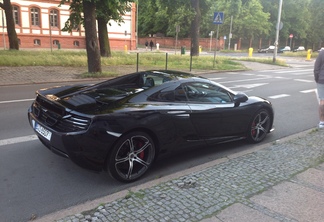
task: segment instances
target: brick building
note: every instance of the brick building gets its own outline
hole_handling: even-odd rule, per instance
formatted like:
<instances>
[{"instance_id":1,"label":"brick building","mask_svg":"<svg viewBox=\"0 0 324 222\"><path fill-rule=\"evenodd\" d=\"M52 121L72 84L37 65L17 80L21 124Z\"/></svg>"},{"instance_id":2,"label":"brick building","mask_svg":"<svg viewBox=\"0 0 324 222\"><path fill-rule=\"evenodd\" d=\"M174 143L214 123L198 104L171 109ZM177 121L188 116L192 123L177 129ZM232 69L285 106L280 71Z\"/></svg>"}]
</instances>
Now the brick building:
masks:
<instances>
[{"instance_id":1,"label":"brick building","mask_svg":"<svg viewBox=\"0 0 324 222\"><path fill-rule=\"evenodd\" d=\"M70 33L61 31L70 14L68 4L59 7L60 0L11 0L16 30L19 41L20 48L33 49L59 48L66 49L85 49L85 34L84 29L82 26L74 30ZM124 22L119 25L115 22L111 20L111 26L108 25L108 34L109 36L111 49L116 50L122 50L126 44L128 49L136 49L136 8L134 2L132 5L132 10L124 16ZM5 16L5 12L1 8L0 17L0 49L9 48L9 43L7 35Z\"/></svg>"}]
</instances>

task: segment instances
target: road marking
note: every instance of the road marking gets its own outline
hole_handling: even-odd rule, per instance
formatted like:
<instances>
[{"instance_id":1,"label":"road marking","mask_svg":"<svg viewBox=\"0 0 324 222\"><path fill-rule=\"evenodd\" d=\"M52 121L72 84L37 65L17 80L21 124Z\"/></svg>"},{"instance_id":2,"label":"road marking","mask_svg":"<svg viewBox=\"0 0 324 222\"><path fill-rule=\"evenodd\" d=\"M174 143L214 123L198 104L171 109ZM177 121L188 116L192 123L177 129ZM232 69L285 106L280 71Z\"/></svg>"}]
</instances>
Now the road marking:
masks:
<instances>
[{"instance_id":1,"label":"road marking","mask_svg":"<svg viewBox=\"0 0 324 222\"><path fill-rule=\"evenodd\" d=\"M294 81L305 82L309 83L313 83L315 81L311 80L299 79L294 79Z\"/></svg>"},{"instance_id":2,"label":"road marking","mask_svg":"<svg viewBox=\"0 0 324 222\"><path fill-rule=\"evenodd\" d=\"M277 73L292 73L296 72L294 73L299 72L303 72L308 71L306 72L311 71L313 71L313 69L296 69L298 70L295 69L294 70L290 70L278 71L274 72Z\"/></svg>"},{"instance_id":3,"label":"road marking","mask_svg":"<svg viewBox=\"0 0 324 222\"><path fill-rule=\"evenodd\" d=\"M254 76L256 74L245 73L241 75L250 76Z\"/></svg>"},{"instance_id":4,"label":"road marking","mask_svg":"<svg viewBox=\"0 0 324 222\"><path fill-rule=\"evenodd\" d=\"M267 83L261 83L257 84L252 84L240 85L236 85L230 88L245 88L249 89L262 86L265 85L269 84Z\"/></svg>"},{"instance_id":5,"label":"road marking","mask_svg":"<svg viewBox=\"0 0 324 222\"><path fill-rule=\"evenodd\" d=\"M242 82L250 81L259 80L264 80L267 78L254 78L256 79L251 79L237 80L230 81L224 82L218 82L221 84L229 83Z\"/></svg>"},{"instance_id":6,"label":"road marking","mask_svg":"<svg viewBox=\"0 0 324 222\"><path fill-rule=\"evenodd\" d=\"M218 78L207 78L210 80L214 80L212 81L218 80L225 79L221 77Z\"/></svg>"},{"instance_id":7,"label":"road marking","mask_svg":"<svg viewBox=\"0 0 324 222\"><path fill-rule=\"evenodd\" d=\"M4 145L14 144L18 143L31 141L36 140L39 138L35 135L28 135L30 136L17 137L8 139L0 140L0 146L6 146Z\"/></svg>"},{"instance_id":8,"label":"road marking","mask_svg":"<svg viewBox=\"0 0 324 222\"><path fill-rule=\"evenodd\" d=\"M308 73L302 72L300 73L293 73L292 75L298 76L299 75L308 75L310 73L306 72Z\"/></svg>"},{"instance_id":9,"label":"road marking","mask_svg":"<svg viewBox=\"0 0 324 222\"><path fill-rule=\"evenodd\" d=\"M259 75L261 74L255 76L259 77L272 78L272 76L270 75Z\"/></svg>"},{"instance_id":10,"label":"road marking","mask_svg":"<svg viewBox=\"0 0 324 222\"><path fill-rule=\"evenodd\" d=\"M36 99L21 99L19 100L14 100L4 101L0 101L0 104L10 103L14 103L21 102L32 101Z\"/></svg>"},{"instance_id":11,"label":"road marking","mask_svg":"<svg viewBox=\"0 0 324 222\"><path fill-rule=\"evenodd\" d=\"M291 78L283 77L277 76L279 77L275 77L273 78L280 79L289 79Z\"/></svg>"},{"instance_id":12,"label":"road marking","mask_svg":"<svg viewBox=\"0 0 324 222\"><path fill-rule=\"evenodd\" d=\"M274 99L282 98L290 96L291 95L285 94L281 94L279 95L269 96L269 98Z\"/></svg>"},{"instance_id":13,"label":"road marking","mask_svg":"<svg viewBox=\"0 0 324 222\"><path fill-rule=\"evenodd\" d=\"M317 93L317 90L315 89L311 89L309 90L304 90L299 92L304 93L310 93L314 92Z\"/></svg>"}]
</instances>

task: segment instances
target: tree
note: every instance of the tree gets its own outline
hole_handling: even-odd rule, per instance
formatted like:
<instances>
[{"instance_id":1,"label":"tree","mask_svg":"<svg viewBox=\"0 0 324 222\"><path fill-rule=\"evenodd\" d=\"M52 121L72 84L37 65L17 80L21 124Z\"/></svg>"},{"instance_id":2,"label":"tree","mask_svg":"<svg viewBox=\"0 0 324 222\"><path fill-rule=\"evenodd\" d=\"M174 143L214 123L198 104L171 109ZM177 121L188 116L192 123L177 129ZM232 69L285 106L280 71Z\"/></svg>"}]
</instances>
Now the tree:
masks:
<instances>
[{"instance_id":1,"label":"tree","mask_svg":"<svg viewBox=\"0 0 324 222\"><path fill-rule=\"evenodd\" d=\"M4 9L6 18L7 30L8 37L9 41L9 48L13 50L19 50L19 45L16 31L15 30L15 24L13 16L13 12L11 2L10 0L3 0L3 3L0 3L0 7Z\"/></svg>"},{"instance_id":2,"label":"tree","mask_svg":"<svg viewBox=\"0 0 324 222\"><path fill-rule=\"evenodd\" d=\"M177 25L181 26L179 36L184 37L191 36L192 41L191 51L192 55L199 55L199 44L201 20L202 15L208 11L210 0L143 0L140 4L139 28L141 36L145 36L149 34L162 33L168 36L175 36L175 30Z\"/></svg>"},{"instance_id":3,"label":"tree","mask_svg":"<svg viewBox=\"0 0 324 222\"><path fill-rule=\"evenodd\" d=\"M153 36L153 34L160 33L165 35L169 35L168 31L169 25L170 24L166 6L160 4L160 1L152 0L140 0L138 3L138 11L139 9L138 18L138 30L139 36Z\"/></svg>"},{"instance_id":4,"label":"tree","mask_svg":"<svg viewBox=\"0 0 324 222\"><path fill-rule=\"evenodd\" d=\"M269 21L270 13L264 12L261 4L259 0L218 0L211 8L211 13L214 11L219 11L224 12L224 20L223 24L219 28L220 36L229 34L231 22L231 17L233 17L232 24L232 30L233 38L238 40L239 44L241 39L245 39L249 41L248 47L252 47L253 40L258 39L262 36L268 36L270 32L271 28L271 24ZM216 29L209 25L209 26L210 30ZM240 43L238 46L240 47Z\"/></svg>"},{"instance_id":5,"label":"tree","mask_svg":"<svg viewBox=\"0 0 324 222\"><path fill-rule=\"evenodd\" d=\"M200 7L200 3L199 5L200 0L191 0L191 5L195 12L195 15L193 20L191 24L191 37L192 41L191 54L193 56L198 56L199 54L199 46L200 28L201 14Z\"/></svg>"},{"instance_id":6,"label":"tree","mask_svg":"<svg viewBox=\"0 0 324 222\"><path fill-rule=\"evenodd\" d=\"M117 22L119 24L123 22L123 17L126 13L127 12L131 10L131 7L130 2L132 2L135 0L100 0L102 1L97 1L96 8L96 12L98 24L98 34L99 38L100 52L101 56L106 57L110 57L111 55L108 32L107 24L111 25L110 24L109 21L113 20Z\"/></svg>"},{"instance_id":7,"label":"tree","mask_svg":"<svg viewBox=\"0 0 324 222\"><path fill-rule=\"evenodd\" d=\"M130 2L134 2L134 0L92 0L95 5L95 10L94 14L98 22L98 31L100 51L100 55L106 57L110 57L111 53L109 41L107 24L111 25L108 21L113 20L119 23L123 22L123 17L127 12L131 10ZM86 19L82 17L82 11L84 14L84 10L82 0L61 0L61 4L70 3L70 15L69 19L65 23L65 27L61 30L70 32L76 27L82 24L85 24L84 19ZM90 0L84 0L89 2Z\"/></svg>"},{"instance_id":8,"label":"tree","mask_svg":"<svg viewBox=\"0 0 324 222\"><path fill-rule=\"evenodd\" d=\"M310 24L307 30L308 30L308 34L309 40L313 42L313 49L318 49L322 47L322 43L324 39L324 31L323 27L324 15L323 10L324 12L324 5L322 1L323 0L311 0L310 2L309 13L312 15L310 20Z\"/></svg>"},{"instance_id":9,"label":"tree","mask_svg":"<svg viewBox=\"0 0 324 222\"><path fill-rule=\"evenodd\" d=\"M61 30L71 32L82 24L84 25L85 31L86 46L88 66L88 73L94 73L101 72L101 60L98 43L96 24L96 0L61 0L60 5L66 3L70 3L70 15L69 19L65 23L65 27ZM83 12L83 18L82 14Z\"/></svg>"},{"instance_id":10,"label":"tree","mask_svg":"<svg viewBox=\"0 0 324 222\"><path fill-rule=\"evenodd\" d=\"M93 0L83 0L84 25L85 30L86 42L86 46L88 65L88 72L92 73L101 72L101 59L99 51L97 35L96 24L95 1Z\"/></svg>"},{"instance_id":11,"label":"tree","mask_svg":"<svg viewBox=\"0 0 324 222\"><path fill-rule=\"evenodd\" d=\"M282 10L282 14L281 21L282 21L284 25L282 30L280 30L280 39L283 43L284 44L289 46L290 42L288 43L290 33L294 36L292 40L299 44L301 44L303 40L306 40L308 25L310 23L309 4L309 0L285 0L283 3Z\"/></svg>"},{"instance_id":12,"label":"tree","mask_svg":"<svg viewBox=\"0 0 324 222\"><path fill-rule=\"evenodd\" d=\"M252 47L252 42L255 37L258 37L264 34L268 36L270 29L271 25L269 21L270 15L270 13L265 13L262 6L259 1L260 0L249 0L244 3L243 1L242 3L242 7L239 15L238 16L236 24L237 26L236 31L240 37L244 37L249 39L249 47Z\"/></svg>"}]
</instances>

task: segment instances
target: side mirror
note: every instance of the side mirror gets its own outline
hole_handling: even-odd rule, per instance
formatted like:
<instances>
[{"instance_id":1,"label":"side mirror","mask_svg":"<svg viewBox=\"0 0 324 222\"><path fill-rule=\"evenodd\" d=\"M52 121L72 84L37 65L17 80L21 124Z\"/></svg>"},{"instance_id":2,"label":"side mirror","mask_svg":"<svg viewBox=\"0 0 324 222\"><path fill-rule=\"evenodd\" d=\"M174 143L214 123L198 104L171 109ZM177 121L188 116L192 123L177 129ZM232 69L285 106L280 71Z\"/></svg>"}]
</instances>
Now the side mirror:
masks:
<instances>
[{"instance_id":1,"label":"side mirror","mask_svg":"<svg viewBox=\"0 0 324 222\"><path fill-rule=\"evenodd\" d=\"M239 103L245 102L249 99L248 98L246 94L241 92L237 93L234 97L234 101L235 107L237 107L241 104Z\"/></svg>"}]
</instances>

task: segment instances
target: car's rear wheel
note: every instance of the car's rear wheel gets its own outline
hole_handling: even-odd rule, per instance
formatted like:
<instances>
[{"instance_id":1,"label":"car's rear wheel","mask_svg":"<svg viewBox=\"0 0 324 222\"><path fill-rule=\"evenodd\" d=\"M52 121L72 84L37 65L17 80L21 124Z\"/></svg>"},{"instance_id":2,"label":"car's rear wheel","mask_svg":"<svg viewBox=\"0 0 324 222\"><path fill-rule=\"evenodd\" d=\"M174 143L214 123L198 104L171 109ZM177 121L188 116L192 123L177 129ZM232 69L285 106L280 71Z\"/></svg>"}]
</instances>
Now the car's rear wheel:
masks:
<instances>
[{"instance_id":1,"label":"car's rear wheel","mask_svg":"<svg viewBox=\"0 0 324 222\"><path fill-rule=\"evenodd\" d=\"M108 161L108 169L107 169L111 176L120 181L125 182L130 182L134 181L144 175L151 166L155 158L156 153L154 143L152 139L147 133L141 132L131 132L126 135L122 136L113 148L110 157Z\"/></svg>"},{"instance_id":2,"label":"car's rear wheel","mask_svg":"<svg viewBox=\"0 0 324 222\"><path fill-rule=\"evenodd\" d=\"M266 136L270 129L271 123L271 117L269 113L266 109L260 109L260 110L256 112L257 113L253 116L252 120L249 125L248 131L247 140L252 143L257 143L262 141Z\"/></svg>"}]
</instances>

